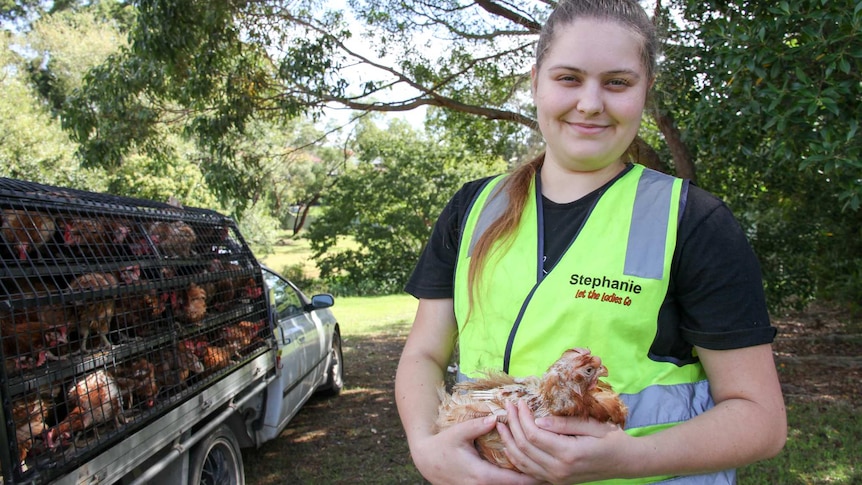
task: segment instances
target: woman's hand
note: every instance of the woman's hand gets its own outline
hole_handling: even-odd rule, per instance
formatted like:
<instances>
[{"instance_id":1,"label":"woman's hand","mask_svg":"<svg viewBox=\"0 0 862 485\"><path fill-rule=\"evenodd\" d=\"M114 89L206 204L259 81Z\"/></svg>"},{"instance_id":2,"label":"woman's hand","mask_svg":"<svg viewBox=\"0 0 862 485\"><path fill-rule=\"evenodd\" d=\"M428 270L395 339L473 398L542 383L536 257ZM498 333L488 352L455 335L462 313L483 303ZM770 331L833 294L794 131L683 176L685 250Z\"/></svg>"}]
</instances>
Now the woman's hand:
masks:
<instances>
[{"instance_id":1,"label":"woman's hand","mask_svg":"<svg viewBox=\"0 0 862 485\"><path fill-rule=\"evenodd\" d=\"M524 473L542 481L557 484L571 484L623 476L625 467L623 459L634 440L617 425L590 420L554 416L535 419L526 403L520 402L517 406L507 403L508 425L500 424L496 427L506 447L505 452L510 461Z\"/></svg>"},{"instance_id":2,"label":"woman's hand","mask_svg":"<svg viewBox=\"0 0 862 485\"><path fill-rule=\"evenodd\" d=\"M427 480L434 484L478 484L535 485L542 482L527 475L498 467L481 458L474 445L475 439L493 430L496 422L494 417L475 419L454 425L438 433L411 443L411 454L417 468Z\"/></svg>"}]
</instances>

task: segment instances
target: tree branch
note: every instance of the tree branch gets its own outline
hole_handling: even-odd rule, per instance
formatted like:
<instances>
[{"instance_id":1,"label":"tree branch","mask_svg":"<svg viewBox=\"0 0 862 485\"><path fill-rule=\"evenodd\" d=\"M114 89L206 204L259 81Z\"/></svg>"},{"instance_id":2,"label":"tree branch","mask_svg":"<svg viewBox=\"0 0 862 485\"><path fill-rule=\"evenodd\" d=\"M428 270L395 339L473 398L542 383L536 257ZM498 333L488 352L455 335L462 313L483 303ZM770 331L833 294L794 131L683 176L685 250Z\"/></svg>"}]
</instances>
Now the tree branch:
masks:
<instances>
[{"instance_id":1,"label":"tree branch","mask_svg":"<svg viewBox=\"0 0 862 485\"><path fill-rule=\"evenodd\" d=\"M538 33L541 29L541 24L518 13L508 9L501 5L489 0L475 0L476 5L477 5L490 13L509 20L516 24L521 25L534 33Z\"/></svg>"}]
</instances>

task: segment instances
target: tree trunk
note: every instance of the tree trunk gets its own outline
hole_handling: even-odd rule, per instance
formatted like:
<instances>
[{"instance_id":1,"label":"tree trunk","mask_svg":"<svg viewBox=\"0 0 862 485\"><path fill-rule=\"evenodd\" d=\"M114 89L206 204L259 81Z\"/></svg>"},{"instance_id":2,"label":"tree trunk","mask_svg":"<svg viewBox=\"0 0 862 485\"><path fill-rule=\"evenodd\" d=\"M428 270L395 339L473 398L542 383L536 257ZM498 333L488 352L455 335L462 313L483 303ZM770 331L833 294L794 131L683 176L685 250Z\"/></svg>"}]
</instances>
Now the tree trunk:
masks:
<instances>
[{"instance_id":1,"label":"tree trunk","mask_svg":"<svg viewBox=\"0 0 862 485\"><path fill-rule=\"evenodd\" d=\"M662 162L657 152L638 135L629 147L627 152L632 162L643 165L648 168L665 173L669 172Z\"/></svg>"},{"instance_id":2,"label":"tree trunk","mask_svg":"<svg viewBox=\"0 0 862 485\"><path fill-rule=\"evenodd\" d=\"M660 109L656 108L653 112L653 116L659 129L663 135L666 143L671 153L676 176L682 178L689 179L696 184L696 174L694 165L690 151L683 141L679 130L676 126L672 115Z\"/></svg>"}]
</instances>

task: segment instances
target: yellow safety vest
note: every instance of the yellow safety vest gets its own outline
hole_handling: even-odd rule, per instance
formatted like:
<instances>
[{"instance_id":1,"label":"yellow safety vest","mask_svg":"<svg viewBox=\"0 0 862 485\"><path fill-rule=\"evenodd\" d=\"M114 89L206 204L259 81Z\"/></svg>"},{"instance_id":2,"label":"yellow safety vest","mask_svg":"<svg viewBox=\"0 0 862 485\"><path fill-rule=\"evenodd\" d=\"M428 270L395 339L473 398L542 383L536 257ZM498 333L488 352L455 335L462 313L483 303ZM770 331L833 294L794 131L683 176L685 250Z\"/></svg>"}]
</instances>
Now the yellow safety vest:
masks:
<instances>
[{"instance_id":1,"label":"yellow safety vest","mask_svg":"<svg viewBox=\"0 0 862 485\"><path fill-rule=\"evenodd\" d=\"M502 370L514 376L541 375L567 348L586 347L602 359L610 374L605 380L615 388L629 408L626 432L639 437L687 420L714 406L703 368L695 357L686 365L649 357L649 350L656 337L658 314L667 292L679 220L687 187L684 181L637 165L611 184L598 199L574 241L547 275L543 271L543 229L540 191L534 181L519 226L510 239L494 243L474 288L472 312L469 306L467 278L472 249L479 237L508 205L503 175L491 180L472 203L463 228L456 267L454 302L459 331L459 369L465 378L474 378L489 370ZM735 473L731 470L716 474L676 478L673 483L734 483ZM606 483L652 483L671 477L655 477L647 479L610 481Z\"/></svg>"}]
</instances>

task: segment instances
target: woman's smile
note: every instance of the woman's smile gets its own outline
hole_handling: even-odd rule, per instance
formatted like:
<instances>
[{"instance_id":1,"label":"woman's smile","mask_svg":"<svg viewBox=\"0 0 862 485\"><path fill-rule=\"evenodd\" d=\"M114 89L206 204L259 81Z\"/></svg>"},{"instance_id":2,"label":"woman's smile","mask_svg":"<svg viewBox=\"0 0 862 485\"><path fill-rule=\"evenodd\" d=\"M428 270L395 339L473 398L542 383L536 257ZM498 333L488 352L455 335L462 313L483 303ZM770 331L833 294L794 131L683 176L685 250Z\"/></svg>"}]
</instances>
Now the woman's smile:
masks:
<instances>
[{"instance_id":1,"label":"woman's smile","mask_svg":"<svg viewBox=\"0 0 862 485\"><path fill-rule=\"evenodd\" d=\"M545 163L557 166L564 171L580 172L601 170L620 162L622 156L637 135L650 82L641 58L641 41L635 33L618 23L582 19L565 26L555 34L555 39L540 65L534 67L532 73L533 90L539 125L547 146Z\"/></svg>"}]
</instances>

